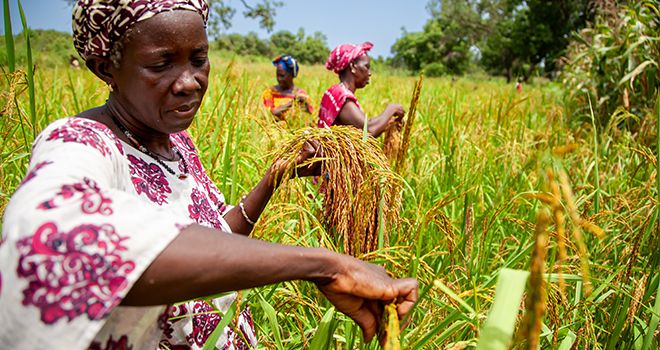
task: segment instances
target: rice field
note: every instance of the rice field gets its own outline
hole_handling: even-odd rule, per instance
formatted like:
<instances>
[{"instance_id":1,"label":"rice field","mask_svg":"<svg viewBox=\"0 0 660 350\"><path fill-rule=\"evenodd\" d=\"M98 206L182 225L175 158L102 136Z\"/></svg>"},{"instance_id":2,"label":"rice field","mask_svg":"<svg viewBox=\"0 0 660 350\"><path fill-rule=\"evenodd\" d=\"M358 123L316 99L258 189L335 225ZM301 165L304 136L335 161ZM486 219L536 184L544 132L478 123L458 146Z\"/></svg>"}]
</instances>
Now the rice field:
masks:
<instances>
[{"instance_id":1,"label":"rice field","mask_svg":"<svg viewBox=\"0 0 660 350\"><path fill-rule=\"evenodd\" d=\"M360 254L361 258L383 265L397 277L415 276L420 282L420 298L400 339L402 349L503 349L510 348L575 349L658 349L660 306L660 248L658 244L658 166L655 139L649 144L647 135L656 135L656 123L647 123L644 130L632 132L612 124L595 131L593 123L571 123L570 109L564 106L562 86L540 80L524 86L522 93L494 78L482 76L461 78L424 78L404 164L399 170L401 204L397 220L379 233L377 249ZM236 203L259 179L298 127L315 124L316 115L292 120L290 125L274 121L260 103L261 92L275 81L275 71L268 61L226 57L213 53L210 85L203 105L190 130L201 153L203 164L230 203ZM49 122L104 103L109 90L86 70L36 68L34 75L34 111L32 115L25 71L6 73L1 83L0 155L0 210L25 174L32 140ZM363 344L358 327L346 317L336 312L310 282L290 282L242 292L241 302L253 308L261 349L377 349L377 343ZM343 252L346 247L323 224L323 197L310 179L292 179L275 194L252 235L265 240L307 246L323 246ZM377 115L390 101L409 106L416 78L375 65L371 84L356 93L368 116ZM321 66L304 66L296 82L318 103L325 89L338 80Z\"/></svg>"}]
</instances>

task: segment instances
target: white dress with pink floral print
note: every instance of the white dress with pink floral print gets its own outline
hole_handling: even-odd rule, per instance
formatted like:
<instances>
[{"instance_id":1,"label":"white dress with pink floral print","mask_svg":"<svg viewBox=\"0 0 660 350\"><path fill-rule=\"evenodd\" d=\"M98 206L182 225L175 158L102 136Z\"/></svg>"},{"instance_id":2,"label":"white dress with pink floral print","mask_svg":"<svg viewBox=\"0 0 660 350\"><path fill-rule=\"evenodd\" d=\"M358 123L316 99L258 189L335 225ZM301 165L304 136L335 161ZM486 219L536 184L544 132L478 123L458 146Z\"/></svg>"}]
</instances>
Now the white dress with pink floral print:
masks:
<instances>
[{"instance_id":1,"label":"white dress with pink floral print","mask_svg":"<svg viewBox=\"0 0 660 350\"><path fill-rule=\"evenodd\" d=\"M87 119L71 117L52 122L35 140L27 174L7 205L3 218L0 251L0 341L2 348L43 349L200 349L222 318L215 310L226 311L236 297L232 294L208 302L199 300L174 305L147 307L128 307L119 305L134 283L157 256L188 224L196 223L229 232L229 227L223 217L228 209L223 196L205 173L190 137L185 131L170 136L171 141L181 152L188 165L189 176L182 180L167 171L153 159L121 141L104 125ZM245 309L224 330L216 344L218 349L245 349L256 346L256 337L249 310ZM165 162L178 174L183 172L183 162Z\"/></svg>"}]
</instances>

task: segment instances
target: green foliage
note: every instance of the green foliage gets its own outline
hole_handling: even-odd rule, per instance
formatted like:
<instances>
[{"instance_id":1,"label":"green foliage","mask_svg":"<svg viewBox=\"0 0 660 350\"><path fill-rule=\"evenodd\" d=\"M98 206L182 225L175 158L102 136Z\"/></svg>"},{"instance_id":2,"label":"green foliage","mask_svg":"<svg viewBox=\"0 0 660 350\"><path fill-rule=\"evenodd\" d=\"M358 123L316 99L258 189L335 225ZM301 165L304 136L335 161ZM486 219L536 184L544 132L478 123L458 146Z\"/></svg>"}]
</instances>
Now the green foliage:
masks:
<instances>
[{"instance_id":1,"label":"green foliage","mask_svg":"<svg viewBox=\"0 0 660 350\"><path fill-rule=\"evenodd\" d=\"M216 39L217 47L221 50L230 51L240 55L248 55L261 56L269 58L282 54L290 54L296 58L300 62L310 64L325 62L329 51L327 47L325 36L318 31L311 36L307 36L301 27L296 34L286 31L280 31L273 34L268 41L259 38L256 33L252 32L246 35L236 34L221 35Z\"/></svg>"},{"instance_id":2,"label":"green foliage","mask_svg":"<svg viewBox=\"0 0 660 350\"><path fill-rule=\"evenodd\" d=\"M581 31L570 46L561 78L566 88L567 105L572 112L572 118L577 121L584 120L589 114L587 99L591 99L600 126L606 126L613 117L623 113L625 121L614 118L618 124L623 122L629 126L639 125L637 121L649 114L653 107L660 78L660 1L646 0L618 8L604 9L594 24Z\"/></svg>"},{"instance_id":3,"label":"green foliage","mask_svg":"<svg viewBox=\"0 0 660 350\"><path fill-rule=\"evenodd\" d=\"M221 50L230 51L239 55L247 55L264 56L268 57L272 55L272 49L270 43L267 41L260 39L255 32L249 32L248 34L244 35L234 33L234 34L221 35L216 40L216 47Z\"/></svg>"},{"instance_id":4,"label":"green foliage","mask_svg":"<svg viewBox=\"0 0 660 350\"><path fill-rule=\"evenodd\" d=\"M32 51L41 53L34 57L34 64L38 67L52 67L68 65L69 60L72 56L79 57L73 45L71 35L53 30L47 30L31 29L29 32L30 44ZM16 65L25 66L28 59L27 52L26 36L22 33L14 36ZM8 65L8 58L6 53L5 42L0 42L0 65Z\"/></svg>"},{"instance_id":5,"label":"green foliage","mask_svg":"<svg viewBox=\"0 0 660 350\"><path fill-rule=\"evenodd\" d=\"M563 53L569 41L570 33L584 26L591 13L587 11L589 0L564 0L556 1L534 0L431 0L427 7L432 17L425 25L422 32L404 33L392 47L393 56L392 63L412 70L418 71L431 63L442 63L447 69L447 73L456 74L463 74L478 63L484 67L490 74L505 75L509 81L517 74L526 80L538 69L549 76L556 71L555 62Z\"/></svg>"},{"instance_id":6,"label":"green foliage","mask_svg":"<svg viewBox=\"0 0 660 350\"><path fill-rule=\"evenodd\" d=\"M469 11L469 7L458 5L454 7L444 6L438 18L433 18L424 25L422 32L405 33L392 46L393 57L391 61L395 66L404 66L416 72L432 63L440 63L446 68L446 72L457 75L465 73L469 67L471 56L469 49L474 41L474 33L464 28L471 27L453 19L458 18L451 15L455 12L463 13ZM449 9L455 10L448 14Z\"/></svg>"},{"instance_id":7,"label":"green foliage","mask_svg":"<svg viewBox=\"0 0 660 350\"><path fill-rule=\"evenodd\" d=\"M441 63L435 62L425 65L423 71L424 71L424 75L430 77L439 77L444 75L447 74L447 68Z\"/></svg>"},{"instance_id":8,"label":"green foliage","mask_svg":"<svg viewBox=\"0 0 660 350\"><path fill-rule=\"evenodd\" d=\"M538 67L543 74L550 75L556 71L556 62L563 53L569 42L571 33L583 27L592 14L588 10L589 0L566 0L556 1L532 0L527 1L513 0L502 1L501 16L494 25L493 30L480 46L482 54L482 64L491 74L506 75L509 82L516 75L520 76L526 81Z\"/></svg>"},{"instance_id":9,"label":"green foliage","mask_svg":"<svg viewBox=\"0 0 660 350\"><path fill-rule=\"evenodd\" d=\"M317 63L324 63L328 56L329 50L326 43L326 38L321 32L316 32L310 36L306 36L304 29L300 28L295 36L288 31L281 31L272 35L270 39L275 56L276 55L287 53L292 55L301 62L310 64Z\"/></svg>"}]
</instances>

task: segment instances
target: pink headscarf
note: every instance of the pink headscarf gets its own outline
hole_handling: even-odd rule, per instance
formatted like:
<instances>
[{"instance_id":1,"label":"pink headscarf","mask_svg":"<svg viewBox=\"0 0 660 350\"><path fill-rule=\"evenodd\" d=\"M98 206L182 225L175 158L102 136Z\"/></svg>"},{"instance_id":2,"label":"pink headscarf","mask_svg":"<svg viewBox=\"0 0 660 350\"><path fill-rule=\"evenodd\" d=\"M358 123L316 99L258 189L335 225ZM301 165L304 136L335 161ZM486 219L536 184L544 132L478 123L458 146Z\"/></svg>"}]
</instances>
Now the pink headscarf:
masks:
<instances>
[{"instance_id":1,"label":"pink headscarf","mask_svg":"<svg viewBox=\"0 0 660 350\"><path fill-rule=\"evenodd\" d=\"M82 58L85 59L92 54L104 57L108 56L115 41L119 40L126 30L138 22L149 18L161 12L182 9L199 12L206 24L209 10L206 0L77 0L72 13L74 46Z\"/></svg>"},{"instance_id":2,"label":"pink headscarf","mask_svg":"<svg viewBox=\"0 0 660 350\"><path fill-rule=\"evenodd\" d=\"M339 45L332 50L326 62L325 67L329 70L339 73L348 67L350 63L354 60L367 54L367 53L374 45L370 42L365 42L361 45L345 44Z\"/></svg>"}]
</instances>

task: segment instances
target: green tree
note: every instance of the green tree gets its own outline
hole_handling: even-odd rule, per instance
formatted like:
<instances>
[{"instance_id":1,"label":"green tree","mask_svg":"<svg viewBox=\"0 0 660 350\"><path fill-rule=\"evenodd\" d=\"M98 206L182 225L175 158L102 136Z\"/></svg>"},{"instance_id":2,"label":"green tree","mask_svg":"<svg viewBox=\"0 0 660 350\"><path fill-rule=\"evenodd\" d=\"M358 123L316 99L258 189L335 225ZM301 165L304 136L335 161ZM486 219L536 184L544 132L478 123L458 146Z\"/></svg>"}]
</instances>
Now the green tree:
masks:
<instances>
[{"instance_id":1,"label":"green tree","mask_svg":"<svg viewBox=\"0 0 660 350\"><path fill-rule=\"evenodd\" d=\"M422 32L410 33L404 32L402 37L396 41L392 48L394 56L391 61L393 65L404 66L415 71L423 69L432 64L427 71L438 72L445 72L453 74L463 74L468 68L473 58L470 51L489 31L491 26L491 20L494 16L497 2L493 0L431 0L426 7L431 17L424 26Z\"/></svg>"},{"instance_id":2,"label":"green tree","mask_svg":"<svg viewBox=\"0 0 660 350\"><path fill-rule=\"evenodd\" d=\"M541 65L541 72L547 75L553 75L557 70L556 64L559 58L564 54L572 33L584 27L589 19L593 19L594 12L590 10L590 0L509 0L499 2L501 14L497 20L490 35L479 46L482 53L482 65L492 73L506 75L509 82L515 74L520 75L525 82Z\"/></svg>"},{"instance_id":3,"label":"green tree","mask_svg":"<svg viewBox=\"0 0 660 350\"><path fill-rule=\"evenodd\" d=\"M321 32L316 32L311 36L306 35L304 29L300 28L296 34L286 31L281 31L272 35L270 39L271 44L276 55L283 54L289 54L295 57L299 62L312 64L315 63L323 63L327 57L329 50L326 42L326 38Z\"/></svg>"},{"instance_id":4,"label":"green tree","mask_svg":"<svg viewBox=\"0 0 660 350\"><path fill-rule=\"evenodd\" d=\"M219 35L216 42L219 49L233 52L242 55L253 55L269 57L284 54L289 54L293 56L301 63L323 63L327 57L329 50L326 43L326 38L322 33L317 32L310 36L306 35L302 27L296 34L286 31L279 31L271 35L270 39L263 40L258 38L257 34L252 32L246 35L236 34Z\"/></svg>"},{"instance_id":5,"label":"green tree","mask_svg":"<svg viewBox=\"0 0 660 350\"><path fill-rule=\"evenodd\" d=\"M417 71L431 64L434 71L442 71L438 65L443 65L448 73L461 74L478 58L481 65L493 74L506 76L510 81L515 73L526 80L539 68L546 75L554 74L557 70L556 63L565 51L572 34L584 26L588 20L593 18L593 11L589 11L591 0L432 0L426 5L431 17L421 33L405 33L393 46L394 57L392 63ZM471 51L479 53L475 58Z\"/></svg>"}]
</instances>

